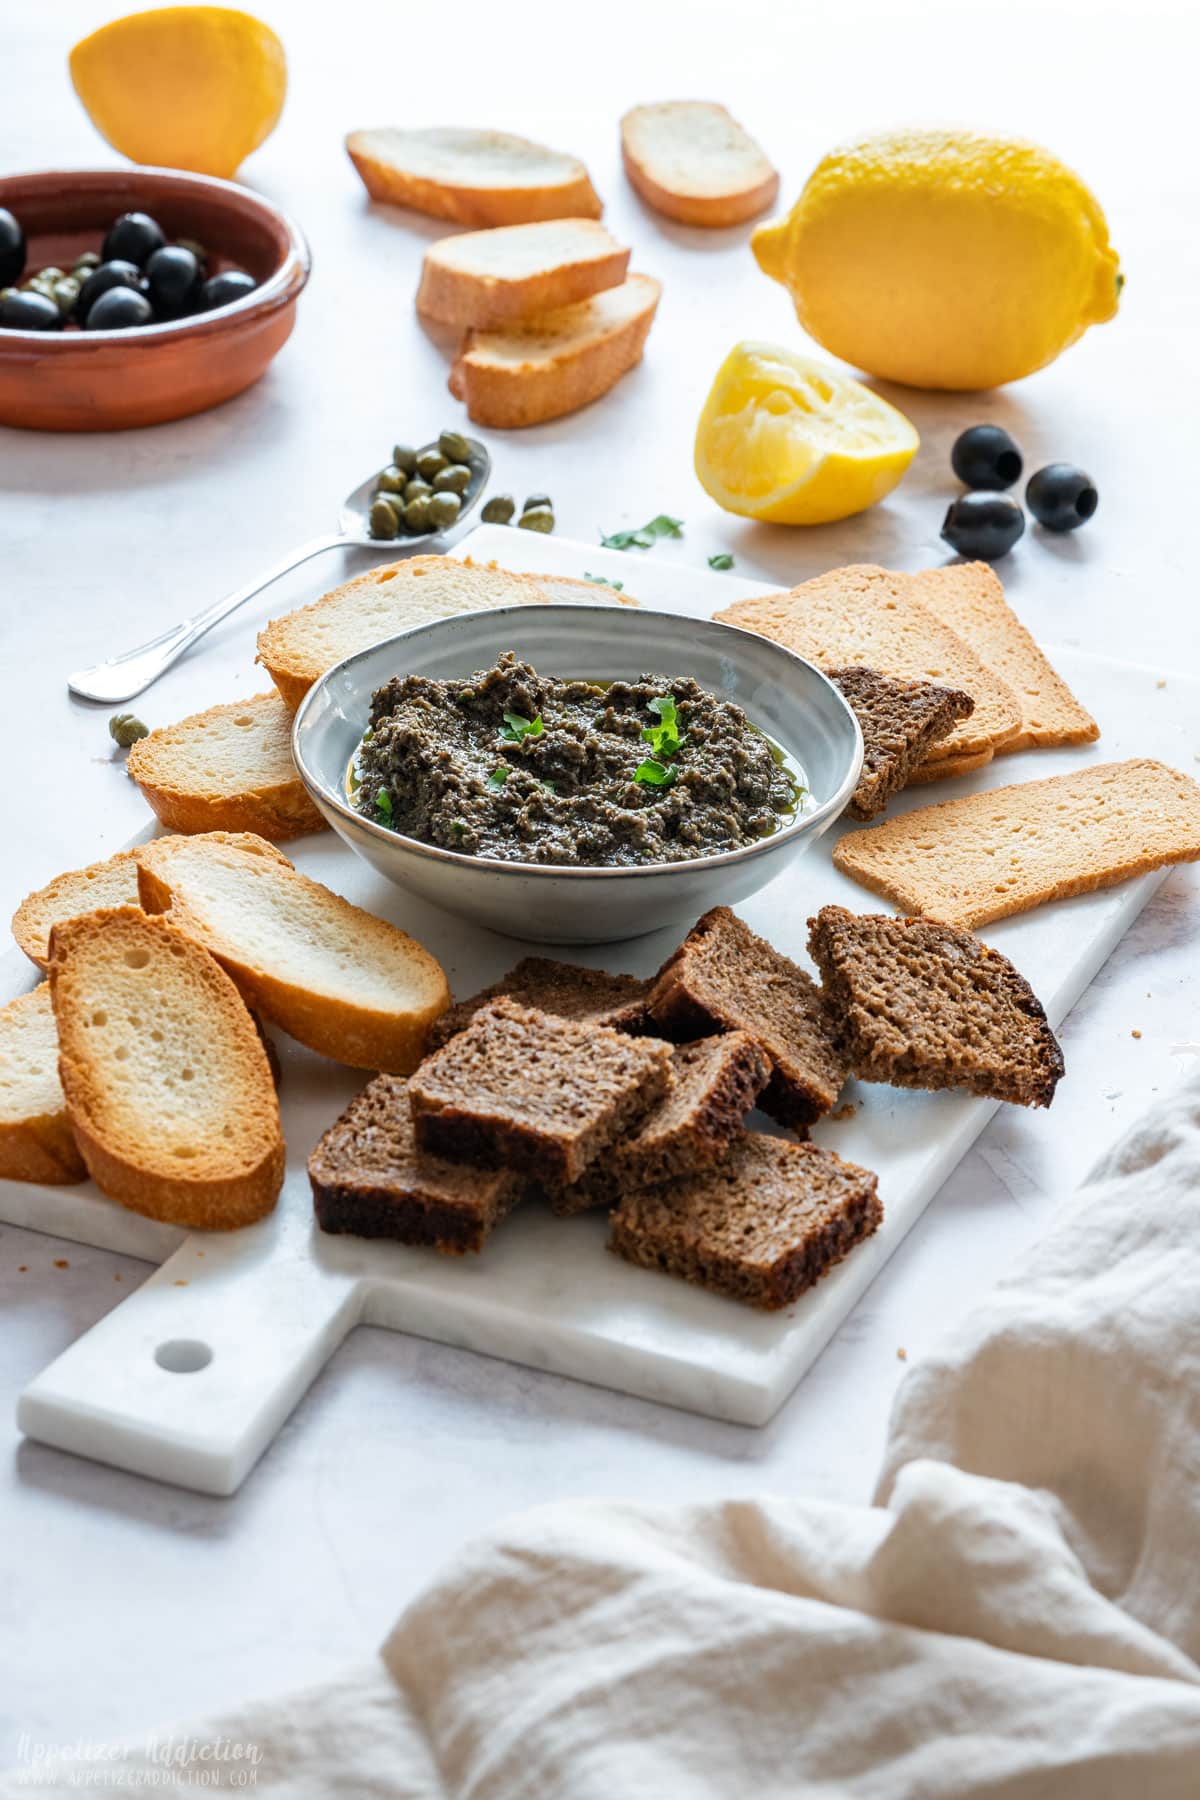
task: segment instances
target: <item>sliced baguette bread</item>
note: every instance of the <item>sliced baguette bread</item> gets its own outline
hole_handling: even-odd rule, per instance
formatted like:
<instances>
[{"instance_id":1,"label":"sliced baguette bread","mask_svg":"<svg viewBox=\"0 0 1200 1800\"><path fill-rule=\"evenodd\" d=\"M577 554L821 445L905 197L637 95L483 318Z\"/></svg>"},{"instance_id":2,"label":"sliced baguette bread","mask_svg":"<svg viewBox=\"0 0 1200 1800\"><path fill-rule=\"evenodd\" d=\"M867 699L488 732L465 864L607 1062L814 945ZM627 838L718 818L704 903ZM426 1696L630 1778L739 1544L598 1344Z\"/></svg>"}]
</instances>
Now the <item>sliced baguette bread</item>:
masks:
<instances>
[{"instance_id":1,"label":"sliced baguette bread","mask_svg":"<svg viewBox=\"0 0 1200 1800\"><path fill-rule=\"evenodd\" d=\"M567 217L598 218L603 210L582 161L518 136L502 132L464 128L382 129L351 131L346 140L347 151L372 198L468 226L496 226Z\"/></svg>"},{"instance_id":2,"label":"sliced baguette bread","mask_svg":"<svg viewBox=\"0 0 1200 1800\"><path fill-rule=\"evenodd\" d=\"M58 1043L49 984L45 982L0 1009L0 1178L50 1185L66 1184L83 1180L87 1171L71 1130L58 1071Z\"/></svg>"},{"instance_id":3,"label":"sliced baguette bread","mask_svg":"<svg viewBox=\"0 0 1200 1800\"><path fill-rule=\"evenodd\" d=\"M137 1212L191 1229L227 1229L251 1223L273 1209L283 1180L284 1146L271 1070L258 1032L233 983L213 958L166 922L126 907L101 911L54 926L51 941L50 983L59 1042L59 1067L68 1117L87 1168L102 1191Z\"/></svg>"},{"instance_id":4,"label":"sliced baguette bread","mask_svg":"<svg viewBox=\"0 0 1200 1800\"><path fill-rule=\"evenodd\" d=\"M137 866L131 852L125 851L81 869L62 873L42 888L31 893L20 904L12 920L13 935L20 949L43 971L48 967L50 930L54 924L103 908L138 904Z\"/></svg>"},{"instance_id":5,"label":"sliced baguette bread","mask_svg":"<svg viewBox=\"0 0 1200 1800\"><path fill-rule=\"evenodd\" d=\"M518 225L454 235L432 244L425 254L415 305L422 316L463 329L507 326L584 299L621 284L627 276L630 251L615 240L602 224L584 217Z\"/></svg>"},{"instance_id":6,"label":"sliced baguette bread","mask_svg":"<svg viewBox=\"0 0 1200 1800\"><path fill-rule=\"evenodd\" d=\"M634 107L621 120L622 157L629 180L646 203L665 216L689 225L711 228L728 227L758 215L776 200L780 178L758 145L722 105L713 102L679 101Z\"/></svg>"},{"instance_id":7,"label":"sliced baguette bread","mask_svg":"<svg viewBox=\"0 0 1200 1800\"><path fill-rule=\"evenodd\" d=\"M282 856L255 853L254 840L219 833L160 839L136 849L141 903L149 914L169 913L172 924L222 962L250 1005L301 1043L347 1065L407 1075L422 1057L429 1026L449 1006L450 994L441 966L423 947L400 930L297 872Z\"/></svg>"},{"instance_id":8,"label":"sliced baguette bread","mask_svg":"<svg viewBox=\"0 0 1200 1800\"><path fill-rule=\"evenodd\" d=\"M471 420L492 428L520 428L568 414L599 398L640 361L661 293L658 280L634 273L621 286L504 331L470 331L451 371L450 392L465 402Z\"/></svg>"},{"instance_id":9,"label":"sliced baguette bread","mask_svg":"<svg viewBox=\"0 0 1200 1800\"><path fill-rule=\"evenodd\" d=\"M276 691L219 705L153 732L131 747L126 768L157 817L171 832L192 833L216 830L253 833L270 840L283 840L324 828L326 823L308 795L294 765L291 750L292 714Z\"/></svg>"},{"instance_id":10,"label":"sliced baguette bread","mask_svg":"<svg viewBox=\"0 0 1200 1800\"><path fill-rule=\"evenodd\" d=\"M264 665L287 707L295 710L314 681L346 657L416 625L470 611L544 602L545 597L534 578L447 557L425 556L377 567L333 590L319 600L270 622L258 636L258 661Z\"/></svg>"}]
</instances>

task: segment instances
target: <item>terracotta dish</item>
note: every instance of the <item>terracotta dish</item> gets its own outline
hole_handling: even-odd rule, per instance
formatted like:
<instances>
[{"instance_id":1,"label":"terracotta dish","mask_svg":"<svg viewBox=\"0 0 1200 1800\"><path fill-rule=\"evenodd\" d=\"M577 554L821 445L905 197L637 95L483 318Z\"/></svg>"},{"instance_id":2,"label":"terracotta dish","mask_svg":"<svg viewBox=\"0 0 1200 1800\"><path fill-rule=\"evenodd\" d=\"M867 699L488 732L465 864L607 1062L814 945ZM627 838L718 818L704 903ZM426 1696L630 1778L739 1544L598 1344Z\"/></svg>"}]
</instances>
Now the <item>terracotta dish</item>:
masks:
<instances>
[{"instance_id":1,"label":"terracotta dish","mask_svg":"<svg viewBox=\"0 0 1200 1800\"><path fill-rule=\"evenodd\" d=\"M160 423L214 407L259 379L292 330L296 301L309 276L310 256L302 234L274 204L241 185L200 175L146 168L43 172L0 179L0 206L9 208L22 223L29 243L28 271L51 264L66 265L84 250L98 250L106 228L123 212L142 209L158 220L169 236L200 240L210 252L210 273L232 265L246 269L260 283L254 292L224 309L134 330L35 332L0 329L0 424L36 429L70 431L110 430Z\"/></svg>"}]
</instances>

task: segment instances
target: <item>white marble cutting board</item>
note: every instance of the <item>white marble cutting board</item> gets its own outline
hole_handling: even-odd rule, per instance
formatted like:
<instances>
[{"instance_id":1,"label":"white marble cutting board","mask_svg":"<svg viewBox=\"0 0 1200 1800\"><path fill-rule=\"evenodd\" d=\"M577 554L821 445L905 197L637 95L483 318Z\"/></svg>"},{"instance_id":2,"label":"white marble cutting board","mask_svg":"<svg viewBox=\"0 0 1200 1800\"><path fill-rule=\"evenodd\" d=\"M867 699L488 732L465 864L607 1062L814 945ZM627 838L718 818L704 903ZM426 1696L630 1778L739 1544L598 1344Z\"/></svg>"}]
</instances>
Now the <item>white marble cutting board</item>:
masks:
<instances>
[{"instance_id":1,"label":"white marble cutting board","mask_svg":"<svg viewBox=\"0 0 1200 1800\"><path fill-rule=\"evenodd\" d=\"M748 1425L763 1425L781 1405L995 1110L991 1102L870 1087L848 1092L856 1115L818 1127L817 1139L878 1172L886 1219L879 1232L791 1309L769 1316L622 1263L604 1252L605 1221L593 1215L560 1221L530 1204L508 1220L480 1257L461 1260L316 1232L305 1173L307 1152L364 1079L279 1038L289 1175L273 1218L237 1234L182 1234L108 1202L88 1184L63 1190L0 1182L0 1219L162 1263L156 1273L38 1377L19 1399L18 1422L29 1436L148 1475L216 1494L233 1493L344 1334L357 1322L387 1326ZM952 787L954 794L1047 774L1088 761L1150 754L1189 770L1197 750L1200 685L1065 650L1054 660L1103 724L1103 744L1082 751L1017 754ZM1163 878L1158 874L993 926L985 935L1027 975L1057 1025ZM516 531L485 526L463 541L462 552L533 570L609 575L650 604L700 616L758 587L730 576ZM390 888L326 832L289 847L299 867L415 933L443 961L457 997L497 977L526 947L464 925ZM827 901L862 910L876 903L830 867L834 830L808 857L739 909L754 928L803 961L807 916ZM674 945L663 933L579 955L581 960L648 974ZM900 798L896 810L945 797L931 786ZM1124 720L1141 715L1136 742L1126 736ZM1038 1129L1054 1130L1053 1113L1038 1116Z\"/></svg>"}]
</instances>

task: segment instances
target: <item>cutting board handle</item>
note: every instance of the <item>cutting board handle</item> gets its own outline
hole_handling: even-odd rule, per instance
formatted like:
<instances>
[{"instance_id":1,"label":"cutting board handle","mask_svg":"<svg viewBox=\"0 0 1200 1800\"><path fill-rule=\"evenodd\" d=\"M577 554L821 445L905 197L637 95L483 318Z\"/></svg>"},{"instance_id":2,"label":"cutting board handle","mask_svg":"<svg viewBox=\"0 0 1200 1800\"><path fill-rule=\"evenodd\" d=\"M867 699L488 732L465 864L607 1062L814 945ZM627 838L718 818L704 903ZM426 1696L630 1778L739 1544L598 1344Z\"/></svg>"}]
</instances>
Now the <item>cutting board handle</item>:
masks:
<instances>
[{"instance_id":1,"label":"cutting board handle","mask_svg":"<svg viewBox=\"0 0 1200 1800\"><path fill-rule=\"evenodd\" d=\"M304 1241L289 1244L283 1257L269 1242L274 1221L237 1233L192 1235L147 1281L59 1357L19 1397L18 1428L36 1440L161 1480L223 1497L234 1493L361 1311L360 1284L351 1274L322 1267ZM256 1256L248 1239L262 1233L262 1256ZM260 1264L271 1257L269 1281Z\"/></svg>"}]
</instances>

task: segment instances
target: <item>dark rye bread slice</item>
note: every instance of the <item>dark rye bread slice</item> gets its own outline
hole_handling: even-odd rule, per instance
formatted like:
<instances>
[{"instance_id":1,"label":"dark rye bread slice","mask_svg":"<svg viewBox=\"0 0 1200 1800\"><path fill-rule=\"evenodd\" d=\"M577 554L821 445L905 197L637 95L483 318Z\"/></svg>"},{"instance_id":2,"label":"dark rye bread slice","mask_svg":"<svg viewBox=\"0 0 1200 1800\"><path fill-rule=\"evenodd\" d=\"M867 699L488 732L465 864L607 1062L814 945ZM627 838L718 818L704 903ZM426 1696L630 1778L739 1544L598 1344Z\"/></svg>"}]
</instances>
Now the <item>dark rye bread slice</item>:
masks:
<instances>
[{"instance_id":1,"label":"dark rye bread slice","mask_svg":"<svg viewBox=\"0 0 1200 1800\"><path fill-rule=\"evenodd\" d=\"M863 1079L919 1089L963 1088L972 1093L1026 1106L1049 1106L1064 1068L1061 1049L1029 984L1005 957L960 928L918 918L853 914L838 906L825 906L810 923L809 949L820 970L843 1046L854 1073Z\"/></svg>"},{"instance_id":2,"label":"dark rye bread slice","mask_svg":"<svg viewBox=\"0 0 1200 1800\"><path fill-rule=\"evenodd\" d=\"M885 809L888 799L901 789L935 743L948 736L958 722L970 716L976 703L968 693L921 680L890 676L862 665L825 670L857 716L864 741L864 759L858 784L845 811L852 817L864 820L874 818Z\"/></svg>"},{"instance_id":3,"label":"dark rye bread slice","mask_svg":"<svg viewBox=\"0 0 1200 1800\"><path fill-rule=\"evenodd\" d=\"M744 1032L732 1032L677 1046L672 1057L674 1085L630 1137L612 1146L574 1185L550 1191L551 1208L561 1217L616 1202L633 1189L661 1183L718 1161L742 1132L744 1119L771 1076L771 1063L757 1042Z\"/></svg>"},{"instance_id":4,"label":"dark rye bread slice","mask_svg":"<svg viewBox=\"0 0 1200 1800\"><path fill-rule=\"evenodd\" d=\"M772 1076L758 1103L761 1108L783 1125L802 1127L831 1110L847 1075L845 1060L837 1047L819 988L802 969L753 932L726 906L706 912L661 970L646 1004L650 1019L667 1036L679 1042L725 1030L744 1030L760 1044L772 1063Z\"/></svg>"},{"instance_id":5,"label":"dark rye bread slice","mask_svg":"<svg viewBox=\"0 0 1200 1800\"><path fill-rule=\"evenodd\" d=\"M417 1147L406 1080L386 1074L374 1078L323 1136L309 1158L308 1168L317 1219L322 1231L389 1239L454 1255L479 1251L495 1225L506 1216L523 1192L519 1178L507 1171L473 1169L427 1154Z\"/></svg>"},{"instance_id":6,"label":"dark rye bread slice","mask_svg":"<svg viewBox=\"0 0 1200 1800\"><path fill-rule=\"evenodd\" d=\"M746 1133L719 1164L670 1184L629 1194L611 1216L609 1248L625 1259L768 1311L789 1305L880 1225L883 1214L875 1175L809 1143L796 1144L759 1133Z\"/></svg>"},{"instance_id":7,"label":"dark rye bread slice","mask_svg":"<svg viewBox=\"0 0 1200 1800\"><path fill-rule=\"evenodd\" d=\"M468 1026L419 1066L408 1085L418 1144L425 1150L457 1160L526 1171L551 1184L573 1183L608 1144L628 1132L673 1083L670 1046L652 1038L632 1038L605 1027L562 1018L500 997L480 1010Z\"/></svg>"},{"instance_id":8,"label":"dark rye bread slice","mask_svg":"<svg viewBox=\"0 0 1200 1800\"><path fill-rule=\"evenodd\" d=\"M427 1038L430 1051L439 1048L468 1025L480 1009L499 997L512 998L520 1004L559 1016L625 1031L636 1031L645 1021L645 999L652 982L627 974L614 974L539 957L524 957L498 981L471 997L452 1006L436 1020Z\"/></svg>"}]
</instances>

